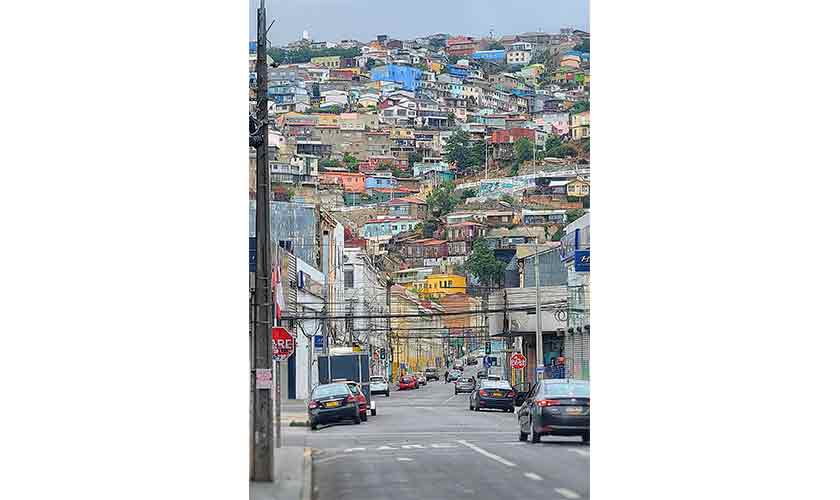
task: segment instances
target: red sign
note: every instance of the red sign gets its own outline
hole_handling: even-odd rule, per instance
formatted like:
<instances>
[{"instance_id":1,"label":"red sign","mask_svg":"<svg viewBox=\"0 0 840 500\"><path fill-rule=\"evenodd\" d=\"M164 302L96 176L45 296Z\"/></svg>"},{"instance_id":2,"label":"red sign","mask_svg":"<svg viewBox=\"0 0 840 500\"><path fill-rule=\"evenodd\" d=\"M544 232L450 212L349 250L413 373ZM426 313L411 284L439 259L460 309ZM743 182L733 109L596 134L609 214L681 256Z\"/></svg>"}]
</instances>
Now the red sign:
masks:
<instances>
[{"instance_id":1,"label":"red sign","mask_svg":"<svg viewBox=\"0 0 840 500\"><path fill-rule=\"evenodd\" d=\"M516 353L512 355L510 360L511 368L516 369L522 369L526 367L527 363L527 359L522 353Z\"/></svg>"},{"instance_id":2,"label":"red sign","mask_svg":"<svg viewBox=\"0 0 840 500\"><path fill-rule=\"evenodd\" d=\"M273 349L273 357L280 360L286 360L295 352L295 343L294 339L286 329L282 327L276 327L272 329Z\"/></svg>"}]
</instances>

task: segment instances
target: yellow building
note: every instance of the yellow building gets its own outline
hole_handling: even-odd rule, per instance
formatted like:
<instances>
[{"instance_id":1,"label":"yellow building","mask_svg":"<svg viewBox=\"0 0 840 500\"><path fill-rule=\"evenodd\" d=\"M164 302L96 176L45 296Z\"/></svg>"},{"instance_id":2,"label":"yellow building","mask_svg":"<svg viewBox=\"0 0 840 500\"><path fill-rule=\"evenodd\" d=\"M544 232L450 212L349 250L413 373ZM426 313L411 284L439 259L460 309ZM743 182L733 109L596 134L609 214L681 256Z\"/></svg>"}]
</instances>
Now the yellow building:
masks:
<instances>
[{"instance_id":1,"label":"yellow building","mask_svg":"<svg viewBox=\"0 0 840 500\"><path fill-rule=\"evenodd\" d=\"M316 65L332 69L338 69L340 66L340 56L324 56L322 57L315 57L311 58L310 63Z\"/></svg>"},{"instance_id":2,"label":"yellow building","mask_svg":"<svg viewBox=\"0 0 840 500\"><path fill-rule=\"evenodd\" d=\"M466 278L462 276L451 274L434 274L428 276L422 284L418 292L421 297L428 298L432 298L461 293L466 293Z\"/></svg>"}]
</instances>

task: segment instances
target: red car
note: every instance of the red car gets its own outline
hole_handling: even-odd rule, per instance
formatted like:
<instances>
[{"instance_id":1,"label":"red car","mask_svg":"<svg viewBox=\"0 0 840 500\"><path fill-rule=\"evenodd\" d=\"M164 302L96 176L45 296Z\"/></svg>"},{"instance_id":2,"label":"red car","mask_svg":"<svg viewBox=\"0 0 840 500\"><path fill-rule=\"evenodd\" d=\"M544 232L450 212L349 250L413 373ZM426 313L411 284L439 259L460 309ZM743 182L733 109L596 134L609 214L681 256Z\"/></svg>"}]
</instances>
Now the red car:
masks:
<instances>
[{"instance_id":1,"label":"red car","mask_svg":"<svg viewBox=\"0 0 840 500\"><path fill-rule=\"evenodd\" d=\"M343 381L349 388L353 396L358 403L360 416L362 421L367 421L367 414L368 410L371 410L371 414L375 416L375 410L371 409L365 396L358 383L354 381Z\"/></svg>"},{"instance_id":2,"label":"red car","mask_svg":"<svg viewBox=\"0 0 840 500\"><path fill-rule=\"evenodd\" d=\"M413 376L409 375L405 375L399 379L399 390L403 390L418 389L418 383L417 379Z\"/></svg>"}]
</instances>

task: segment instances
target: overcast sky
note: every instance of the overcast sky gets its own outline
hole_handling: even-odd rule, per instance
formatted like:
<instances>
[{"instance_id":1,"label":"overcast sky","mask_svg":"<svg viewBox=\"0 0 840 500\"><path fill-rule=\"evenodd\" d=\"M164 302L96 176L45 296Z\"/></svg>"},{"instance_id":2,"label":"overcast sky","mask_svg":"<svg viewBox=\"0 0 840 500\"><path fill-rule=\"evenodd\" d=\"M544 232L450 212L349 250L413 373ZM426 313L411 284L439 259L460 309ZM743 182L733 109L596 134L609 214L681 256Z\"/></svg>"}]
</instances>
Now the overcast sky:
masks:
<instances>
[{"instance_id":1,"label":"overcast sky","mask_svg":"<svg viewBox=\"0 0 840 500\"><path fill-rule=\"evenodd\" d=\"M276 20L268 36L273 46L281 46L291 41L302 39L303 30L308 30L311 39L319 41L337 41L341 39L355 39L366 43L382 33L397 39L414 38L440 32L487 37L492 29L495 36L532 31L554 32L565 27L589 30L589 0L422 0L410 2L395 0L266 0L267 25ZM250 24L250 38L255 41L256 9L260 0L249 0L251 5Z\"/></svg>"}]
</instances>

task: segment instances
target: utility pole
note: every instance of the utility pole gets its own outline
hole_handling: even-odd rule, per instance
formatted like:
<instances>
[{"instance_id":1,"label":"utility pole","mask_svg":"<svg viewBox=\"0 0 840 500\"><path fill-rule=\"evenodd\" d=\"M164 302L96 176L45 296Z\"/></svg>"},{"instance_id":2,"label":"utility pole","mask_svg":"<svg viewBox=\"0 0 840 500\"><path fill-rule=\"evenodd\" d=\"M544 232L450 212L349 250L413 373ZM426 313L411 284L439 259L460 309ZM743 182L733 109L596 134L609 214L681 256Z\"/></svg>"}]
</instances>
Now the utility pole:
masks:
<instances>
[{"instance_id":1,"label":"utility pole","mask_svg":"<svg viewBox=\"0 0 840 500\"><path fill-rule=\"evenodd\" d=\"M257 373L272 373L272 340L270 332L272 309L270 267L269 180L267 156L268 151L267 86L265 8L265 0L261 0L257 15L257 132L254 142L256 146L256 244L256 266L255 297L257 312L254 339L254 370L250 376L254 395L252 412L253 448L251 460L251 481L274 481L274 437L271 388L257 387Z\"/></svg>"},{"instance_id":2,"label":"utility pole","mask_svg":"<svg viewBox=\"0 0 840 500\"><path fill-rule=\"evenodd\" d=\"M534 256L535 266L536 308L536 342L537 364L537 381L542 380L544 373L544 364L543 343L541 317L540 273L538 238L535 237L534 241L535 247L535 252ZM537 133L535 129L534 136L534 150L533 162L534 180L535 186L537 177L536 170L537 159L536 150L536 145Z\"/></svg>"},{"instance_id":3,"label":"utility pole","mask_svg":"<svg viewBox=\"0 0 840 500\"><path fill-rule=\"evenodd\" d=\"M392 343L391 316L391 290L394 283L389 276L386 280L386 296L387 318L387 328L386 337L388 348L387 353L389 356L389 378L392 383L394 382L394 351Z\"/></svg>"}]
</instances>

